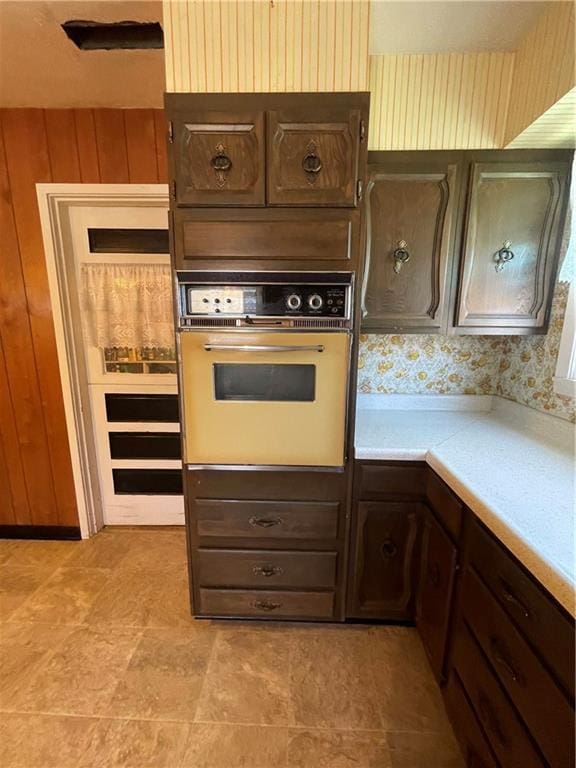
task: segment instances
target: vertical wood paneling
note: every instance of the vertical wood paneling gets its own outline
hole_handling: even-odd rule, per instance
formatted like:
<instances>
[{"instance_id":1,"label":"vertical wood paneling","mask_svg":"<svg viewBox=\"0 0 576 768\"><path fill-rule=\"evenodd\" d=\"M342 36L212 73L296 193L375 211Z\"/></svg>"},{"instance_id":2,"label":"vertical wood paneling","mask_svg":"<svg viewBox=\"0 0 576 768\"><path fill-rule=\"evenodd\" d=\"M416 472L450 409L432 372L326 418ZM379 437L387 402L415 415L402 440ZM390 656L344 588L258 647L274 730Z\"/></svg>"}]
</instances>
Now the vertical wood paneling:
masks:
<instances>
[{"instance_id":1,"label":"vertical wood paneling","mask_svg":"<svg viewBox=\"0 0 576 768\"><path fill-rule=\"evenodd\" d=\"M300 91L326 91L366 90L368 83L369 0L275 0L274 4L266 0L164 0L164 20L167 91L174 92Z\"/></svg>"},{"instance_id":2,"label":"vertical wood paneling","mask_svg":"<svg viewBox=\"0 0 576 768\"><path fill-rule=\"evenodd\" d=\"M164 114L162 110L43 110L13 109L0 112L0 524L78 525L66 427L35 186L39 182L73 182L126 181L149 183L167 180Z\"/></svg>"},{"instance_id":3,"label":"vertical wood paneling","mask_svg":"<svg viewBox=\"0 0 576 768\"><path fill-rule=\"evenodd\" d=\"M539 18L516 52L514 71L511 85L510 100L505 133L505 144L510 142L576 85L575 62L575 11L573 2L549 3L545 11Z\"/></svg>"},{"instance_id":4,"label":"vertical wood paneling","mask_svg":"<svg viewBox=\"0 0 576 768\"><path fill-rule=\"evenodd\" d=\"M450 54L390 54L370 57L370 81L371 101L369 139L369 148L382 150L491 148L502 146L508 95L511 81L514 53L454 53Z\"/></svg>"}]
</instances>

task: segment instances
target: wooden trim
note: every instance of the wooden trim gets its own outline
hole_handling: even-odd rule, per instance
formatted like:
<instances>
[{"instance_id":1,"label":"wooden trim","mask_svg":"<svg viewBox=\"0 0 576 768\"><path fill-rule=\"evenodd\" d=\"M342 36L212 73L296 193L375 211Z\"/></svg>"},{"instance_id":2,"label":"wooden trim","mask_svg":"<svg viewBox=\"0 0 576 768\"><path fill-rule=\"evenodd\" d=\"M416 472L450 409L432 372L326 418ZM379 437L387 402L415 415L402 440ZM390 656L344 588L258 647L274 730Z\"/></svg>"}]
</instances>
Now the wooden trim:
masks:
<instances>
[{"instance_id":1,"label":"wooden trim","mask_svg":"<svg viewBox=\"0 0 576 768\"><path fill-rule=\"evenodd\" d=\"M81 540L80 526L39 525L0 525L0 539L16 539L57 540Z\"/></svg>"}]
</instances>

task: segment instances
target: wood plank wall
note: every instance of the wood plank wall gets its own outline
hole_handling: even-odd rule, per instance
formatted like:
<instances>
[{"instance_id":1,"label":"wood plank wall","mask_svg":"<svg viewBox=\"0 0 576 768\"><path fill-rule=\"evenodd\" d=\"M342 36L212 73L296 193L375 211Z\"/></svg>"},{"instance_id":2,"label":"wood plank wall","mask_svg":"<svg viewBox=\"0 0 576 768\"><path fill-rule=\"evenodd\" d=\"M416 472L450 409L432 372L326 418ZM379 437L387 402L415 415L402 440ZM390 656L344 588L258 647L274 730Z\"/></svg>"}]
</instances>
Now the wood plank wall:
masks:
<instances>
[{"instance_id":1,"label":"wood plank wall","mask_svg":"<svg viewBox=\"0 0 576 768\"><path fill-rule=\"evenodd\" d=\"M166 91L173 92L363 91L368 89L369 0L220 0L163 0L165 45Z\"/></svg>"},{"instance_id":2,"label":"wood plank wall","mask_svg":"<svg viewBox=\"0 0 576 768\"><path fill-rule=\"evenodd\" d=\"M135 110L90 109L74 110L0 109L0 525L48 525L77 526L78 521L49 293L35 185L40 182L131 183L167 182L164 116L162 110Z\"/></svg>"}]
</instances>

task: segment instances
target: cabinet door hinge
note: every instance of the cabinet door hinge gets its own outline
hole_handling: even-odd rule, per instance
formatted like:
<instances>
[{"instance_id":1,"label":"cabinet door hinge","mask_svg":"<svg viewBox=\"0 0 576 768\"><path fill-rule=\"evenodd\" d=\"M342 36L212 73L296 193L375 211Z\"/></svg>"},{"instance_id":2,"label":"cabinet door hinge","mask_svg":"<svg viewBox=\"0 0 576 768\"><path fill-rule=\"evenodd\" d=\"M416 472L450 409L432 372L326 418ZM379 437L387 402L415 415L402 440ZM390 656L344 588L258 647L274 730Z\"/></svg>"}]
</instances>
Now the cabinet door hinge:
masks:
<instances>
[{"instance_id":1,"label":"cabinet door hinge","mask_svg":"<svg viewBox=\"0 0 576 768\"><path fill-rule=\"evenodd\" d=\"M360 141L364 141L365 137L365 122L364 120L360 120L359 129L359 133Z\"/></svg>"},{"instance_id":2,"label":"cabinet door hinge","mask_svg":"<svg viewBox=\"0 0 576 768\"><path fill-rule=\"evenodd\" d=\"M359 179L357 182L356 192L357 196L357 200L360 201L362 200L363 192L363 184L362 180Z\"/></svg>"},{"instance_id":3,"label":"cabinet door hinge","mask_svg":"<svg viewBox=\"0 0 576 768\"><path fill-rule=\"evenodd\" d=\"M176 198L176 182L172 181L170 185L170 193L171 199L175 200Z\"/></svg>"},{"instance_id":4,"label":"cabinet door hinge","mask_svg":"<svg viewBox=\"0 0 576 768\"><path fill-rule=\"evenodd\" d=\"M174 139L173 126L173 122L169 120L168 125L168 141L171 145L172 144Z\"/></svg>"}]
</instances>

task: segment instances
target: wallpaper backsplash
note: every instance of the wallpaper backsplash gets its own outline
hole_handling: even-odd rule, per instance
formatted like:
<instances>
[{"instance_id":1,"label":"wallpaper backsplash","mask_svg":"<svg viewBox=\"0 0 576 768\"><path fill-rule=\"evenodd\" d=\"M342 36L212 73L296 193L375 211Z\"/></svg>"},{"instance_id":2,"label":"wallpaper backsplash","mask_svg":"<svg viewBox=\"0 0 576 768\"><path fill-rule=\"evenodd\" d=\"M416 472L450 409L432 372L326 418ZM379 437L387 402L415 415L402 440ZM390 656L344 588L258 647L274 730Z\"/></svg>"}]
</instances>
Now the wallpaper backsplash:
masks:
<instances>
[{"instance_id":1,"label":"wallpaper backsplash","mask_svg":"<svg viewBox=\"0 0 576 768\"><path fill-rule=\"evenodd\" d=\"M568 282L558 282L554 296L549 333L544 336L519 337L515 336L447 336L425 335L362 335L360 339L358 374L358 391L365 393L444 394L496 394L562 418L575 421L575 399L556 394L552 386L568 292Z\"/></svg>"}]
</instances>

